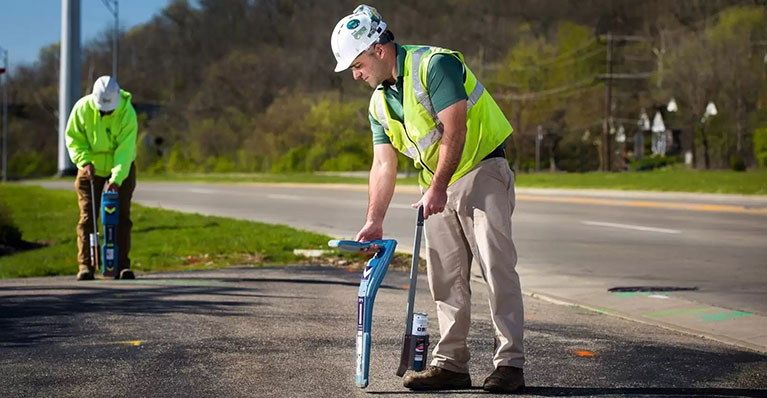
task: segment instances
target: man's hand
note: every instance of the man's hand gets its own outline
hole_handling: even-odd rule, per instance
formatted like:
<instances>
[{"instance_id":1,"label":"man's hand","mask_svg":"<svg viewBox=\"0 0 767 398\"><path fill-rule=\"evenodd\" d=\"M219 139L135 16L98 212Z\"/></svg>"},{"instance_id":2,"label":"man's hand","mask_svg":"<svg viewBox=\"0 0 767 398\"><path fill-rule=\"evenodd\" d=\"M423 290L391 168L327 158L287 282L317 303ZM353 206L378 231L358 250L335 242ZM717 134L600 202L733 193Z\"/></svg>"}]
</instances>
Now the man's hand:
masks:
<instances>
[{"instance_id":1,"label":"man's hand","mask_svg":"<svg viewBox=\"0 0 767 398\"><path fill-rule=\"evenodd\" d=\"M383 228L382 223L377 223L372 221L368 221L358 233L355 240L359 242L367 242L382 239L383 233Z\"/></svg>"},{"instance_id":2,"label":"man's hand","mask_svg":"<svg viewBox=\"0 0 767 398\"><path fill-rule=\"evenodd\" d=\"M376 223L372 221L368 221L358 233L355 240L359 242L367 242L375 240L380 240L383 236L383 228L382 223ZM376 245L372 245L367 248L360 251L367 254L373 254L379 251L379 247Z\"/></svg>"},{"instance_id":3,"label":"man's hand","mask_svg":"<svg viewBox=\"0 0 767 398\"><path fill-rule=\"evenodd\" d=\"M428 219L430 215L441 213L444 209L447 201L447 196L446 189L442 189L434 186L431 186L418 202L412 205L413 208L417 208L423 204L424 210L424 219Z\"/></svg>"},{"instance_id":4,"label":"man's hand","mask_svg":"<svg viewBox=\"0 0 767 398\"><path fill-rule=\"evenodd\" d=\"M95 175L94 167L92 163L88 163L82 168L84 176L89 180L93 180L93 179Z\"/></svg>"},{"instance_id":5,"label":"man's hand","mask_svg":"<svg viewBox=\"0 0 767 398\"><path fill-rule=\"evenodd\" d=\"M114 182L108 182L104 190L107 192L118 192L119 188L119 184L118 184Z\"/></svg>"}]
</instances>

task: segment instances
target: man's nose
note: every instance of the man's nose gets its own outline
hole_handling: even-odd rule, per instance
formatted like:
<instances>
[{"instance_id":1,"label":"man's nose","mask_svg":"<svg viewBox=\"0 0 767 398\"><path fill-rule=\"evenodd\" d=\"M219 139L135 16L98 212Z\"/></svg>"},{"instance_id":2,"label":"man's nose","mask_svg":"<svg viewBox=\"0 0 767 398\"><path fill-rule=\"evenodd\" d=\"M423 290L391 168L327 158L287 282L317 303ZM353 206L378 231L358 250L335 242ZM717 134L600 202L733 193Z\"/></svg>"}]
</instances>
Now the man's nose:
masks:
<instances>
[{"instance_id":1,"label":"man's nose","mask_svg":"<svg viewBox=\"0 0 767 398\"><path fill-rule=\"evenodd\" d=\"M361 73L362 72L355 70L352 71L354 79L357 80L361 78Z\"/></svg>"}]
</instances>

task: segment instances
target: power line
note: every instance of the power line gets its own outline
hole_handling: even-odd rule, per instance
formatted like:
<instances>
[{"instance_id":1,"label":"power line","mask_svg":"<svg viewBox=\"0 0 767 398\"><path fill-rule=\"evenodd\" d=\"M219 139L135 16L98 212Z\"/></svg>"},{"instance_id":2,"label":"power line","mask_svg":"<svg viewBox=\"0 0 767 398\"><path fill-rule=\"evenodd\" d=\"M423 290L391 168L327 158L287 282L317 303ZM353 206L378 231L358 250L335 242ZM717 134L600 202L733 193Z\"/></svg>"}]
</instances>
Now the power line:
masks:
<instances>
[{"instance_id":1,"label":"power line","mask_svg":"<svg viewBox=\"0 0 767 398\"><path fill-rule=\"evenodd\" d=\"M595 77L599 79L610 80L631 80L640 79L638 80L650 78L655 72L641 72L639 73L617 73L599 74Z\"/></svg>"},{"instance_id":2,"label":"power line","mask_svg":"<svg viewBox=\"0 0 767 398\"><path fill-rule=\"evenodd\" d=\"M554 88L535 92L531 92L519 94L504 94L494 97L498 98L516 101L527 100L536 100L562 93L572 89L588 86L594 82L594 77L589 77L589 78L581 80L575 83L564 86Z\"/></svg>"}]
</instances>

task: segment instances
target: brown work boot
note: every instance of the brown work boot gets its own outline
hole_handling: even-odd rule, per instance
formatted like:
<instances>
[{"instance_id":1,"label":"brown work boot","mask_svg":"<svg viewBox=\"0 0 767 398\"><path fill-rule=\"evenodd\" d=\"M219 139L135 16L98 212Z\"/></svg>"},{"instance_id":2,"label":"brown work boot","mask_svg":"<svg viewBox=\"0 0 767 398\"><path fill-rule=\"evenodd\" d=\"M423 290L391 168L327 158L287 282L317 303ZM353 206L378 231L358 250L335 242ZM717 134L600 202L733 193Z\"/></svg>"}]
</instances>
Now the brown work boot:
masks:
<instances>
[{"instance_id":1,"label":"brown work boot","mask_svg":"<svg viewBox=\"0 0 767 398\"><path fill-rule=\"evenodd\" d=\"M471 388L470 374L466 373L458 373L434 366L429 366L426 370L416 373L412 373L405 377L403 385L412 390L446 390Z\"/></svg>"},{"instance_id":2,"label":"brown work boot","mask_svg":"<svg viewBox=\"0 0 767 398\"><path fill-rule=\"evenodd\" d=\"M119 279L124 280L131 280L135 279L135 276L132 270L128 268L121 270L119 274Z\"/></svg>"},{"instance_id":3,"label":"brown work boot","mask_svg":"<svg viewBox=\"0 0 767 398\"><path fill-rule=\"evenodd\" d=\"M86 269L84 270L80 270L77 275L76 279L77 281L81 281L94 280L94 273L91 271Z\"/></svg>"},{"instance_id":4,"label":"brown work boot","mask_svg":"<svg viewBox=\"0 0 767 398\"><path fill-rule=\"evenodd\" d=\"M524 380L523 369L509 366L498 366L492 374L485 379L483 386L483 390L493 393L510 393L521 392L524 388L525 384Z\"/></svg>"}]
</instances>

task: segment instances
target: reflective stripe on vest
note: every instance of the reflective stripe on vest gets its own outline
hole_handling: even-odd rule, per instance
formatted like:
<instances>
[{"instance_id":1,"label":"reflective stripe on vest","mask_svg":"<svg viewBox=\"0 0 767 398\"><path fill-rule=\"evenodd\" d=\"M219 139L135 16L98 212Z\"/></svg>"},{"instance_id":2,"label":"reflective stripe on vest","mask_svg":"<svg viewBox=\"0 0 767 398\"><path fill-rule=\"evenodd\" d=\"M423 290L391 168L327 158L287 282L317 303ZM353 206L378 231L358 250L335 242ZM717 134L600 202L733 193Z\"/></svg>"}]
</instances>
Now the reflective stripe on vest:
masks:
<instances>
[{"instance_id":1,"label":"reflective stripe on vest","mask_svg":"<svg viewBox=\"0 0 767 398\"><path fill-rule=\"evenodd\" d=\"M413 73L411 78L414 93L420 105L424 107L431 116L435 123L435 127L425 136L420 139L416 144L422 152L441 139L444 129L443 125L433 108L430 97L424 88L420 80L418 73ZM385 130L389 130L388 113L385 108L385 95L381 89L381 95L375 95L374 100L375 118ZM485 90L483 86L478 80L476 85L468 97L467 104L467 112L475 105ZM429 47L423 47L413 52L411 64L412 71L418 71L421 60L424 53L429 50ZM415 148L409 146L403 154L409 158L416 159L418 152Z\"/></svg>"}]
</instances>

